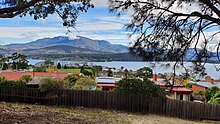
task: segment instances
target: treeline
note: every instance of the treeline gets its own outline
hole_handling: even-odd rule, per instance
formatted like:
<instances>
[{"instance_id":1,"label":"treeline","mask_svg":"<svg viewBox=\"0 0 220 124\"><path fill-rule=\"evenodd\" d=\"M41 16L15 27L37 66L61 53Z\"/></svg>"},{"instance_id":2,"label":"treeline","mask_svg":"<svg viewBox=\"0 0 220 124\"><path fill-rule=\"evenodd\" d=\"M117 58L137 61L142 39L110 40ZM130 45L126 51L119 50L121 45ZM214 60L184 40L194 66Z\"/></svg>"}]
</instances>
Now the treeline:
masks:
<instances>
[{"instance_id":1,"label":"treeline","mask_svg":"<svg viewBox=\"0 0 220 124\"><path fill-rule=\"evenodd\" d=\"M0 69L3 70L14 69L12 70L27 69L28 67L28 65L27 56L22 54L14 53L12 54L7 56L1 55L0 56Z\"/></svg>"},{"instance_id":2,"label":"treeline","mask_svg":"<svg viewBox=\"0 0 220 124\"><path fill-rule=\"evenodd\" d=\"M35 55L30 54L29 53L28 58L37 59L42 59L47 60L48 58L53 59L65 60L76 61L95 61L93 62L98 61L142 61L142 58L136 55L131 54L127 53L108 54L104 54L100 53L101 54L33 54Z\"/></svg>"}]
</instances>

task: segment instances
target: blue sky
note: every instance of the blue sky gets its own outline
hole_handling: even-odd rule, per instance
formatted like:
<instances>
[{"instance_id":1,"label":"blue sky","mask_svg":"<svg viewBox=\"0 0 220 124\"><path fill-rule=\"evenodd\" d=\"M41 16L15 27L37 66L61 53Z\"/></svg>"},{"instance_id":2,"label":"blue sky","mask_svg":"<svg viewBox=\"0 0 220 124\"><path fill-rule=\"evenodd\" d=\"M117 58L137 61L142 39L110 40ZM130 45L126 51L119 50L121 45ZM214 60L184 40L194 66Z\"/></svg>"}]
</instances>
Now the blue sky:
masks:
<instances>
[{"instance_id":1,"label":"blue sky","mask_svg":"<svg viewBox=\"0 0 220 124\"><path fill-rule=\"evenodd\" d=\"M128 33L125 29L123 25L129 22L129 17L125 15L120 17L116 17L116 15L112 13L109 13L106 0L94 0L95 8L91 9L86 13L80 13L80 14L76 23L75 29L72 30L72 33L67 34L67 29L62 26L62 22L60 18L56 15L51 15L45 19L41 19L36 21L29 16L21 18L20 17L16 17L12 19L0 19L0 45L4 44L15 43L24 43L47 37L64 36L74 37L77 35L88 37L93 39L106 40L114 44L121 44L128 45L130 41L128 37Z\"/></svg>"}]
</instances>

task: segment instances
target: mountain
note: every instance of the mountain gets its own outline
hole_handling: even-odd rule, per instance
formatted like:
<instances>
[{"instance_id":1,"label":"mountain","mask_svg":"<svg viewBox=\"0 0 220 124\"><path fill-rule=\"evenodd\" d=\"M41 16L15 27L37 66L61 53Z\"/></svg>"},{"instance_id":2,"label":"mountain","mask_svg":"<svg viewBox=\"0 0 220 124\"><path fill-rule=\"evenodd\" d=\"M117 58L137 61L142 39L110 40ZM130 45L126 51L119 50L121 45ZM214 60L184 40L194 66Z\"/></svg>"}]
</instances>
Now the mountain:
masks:
<instances>
[{"instance_id":1,"label":"mountain","mask_svg":"<svg viewBox=\"0 0 220 124\"><path fill-rule=\"evenodd\" d=\"M41 53L46 54L91 54L89 53L97 54L101 52L99 51L97 51L88 49L75 47L64 45L53 45L55 46L51 46L37 49L26 49L21 51L21 52L26 53L28 52L32 54L37 54ZM107 55L107 52L103 52L101 53L106 53Z\"/></svg>"},{"instance_id":2,"label":"mountain","mask_svg":"<svg viewBox=\"0 0 220 124\"><path fill-rule=\"evenodd\" d=\"M93 51L93 52L97 51L111 53L123 53L128 52L128 47L122 45L118 45L112 44L107 41L103 40L95 40L88 38L79 36L78 35L76 39L71 39L67 37L61 36L57 36L59 37L49 38L45 38L34 41L28 43L20 44L12 44L4 45L8 50L15 51L13 50L22 51L27 51L31 49L31 50L38 51L42 51L43 47L45 51L48 48L52 49L56 49L57 50L56 46L62 46L66 48L69 46L68 49L71 47L77 48L81 48Z\"/></svg>"}]
</instances>

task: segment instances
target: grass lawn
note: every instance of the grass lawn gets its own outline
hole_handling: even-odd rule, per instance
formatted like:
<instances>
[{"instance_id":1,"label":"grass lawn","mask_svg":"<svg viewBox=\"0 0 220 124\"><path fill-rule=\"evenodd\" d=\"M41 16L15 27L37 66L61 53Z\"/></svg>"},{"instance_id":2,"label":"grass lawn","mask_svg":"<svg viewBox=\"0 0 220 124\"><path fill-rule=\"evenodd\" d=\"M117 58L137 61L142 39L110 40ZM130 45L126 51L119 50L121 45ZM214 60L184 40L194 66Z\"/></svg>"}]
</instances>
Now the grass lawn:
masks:
<instances>
[{"instance_id":1,"label":"grass lawn","mask_svg":"<svg viewBox=\"0 0 220 124\"><path fill-rule=\"evenodd\" d=\"M12 103L0 102L0 123L3 124L202 124L211 123L220 124L220 122L206 121L193 121L185 120L177 118L163 116L153 115L144 115L124 112L111 110L96 109L92 108L74 107L61 107L51 106L35 105L16 103Z\"/></svg>"},{"instance_id":2,"label":"grass lawn","mask_svg":"<svg viewBox=\"0 0 220 124\"><path fill-rule=\"evenodd\" d=\"M58 72L62 72L61 73L63 72L68 73L80 73L80 69L59 69ZM92 72L92 70L90 69L84 69L87 70L90 72Z\"/></svg>"}]
</instances>

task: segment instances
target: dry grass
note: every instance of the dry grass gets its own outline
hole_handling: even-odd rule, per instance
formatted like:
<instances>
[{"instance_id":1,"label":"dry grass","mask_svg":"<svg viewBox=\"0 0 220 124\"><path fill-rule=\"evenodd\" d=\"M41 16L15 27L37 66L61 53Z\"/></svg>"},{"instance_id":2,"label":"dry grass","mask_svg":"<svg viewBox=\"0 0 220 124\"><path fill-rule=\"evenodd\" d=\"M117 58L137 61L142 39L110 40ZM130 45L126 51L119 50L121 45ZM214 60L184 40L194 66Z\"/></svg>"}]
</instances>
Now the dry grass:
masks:
<instances>
[{"instance_id":1,"label":"dry grass","mask_svg":"<svg viewBox=\"0 0 220 124\"><path fill-rule=\"evenodd\" d=\"M50 106L34 105L15 103L9 103L1 102L0 105L0 124L63 124L86 124L84 123L93 124L192 124L211 123L220 124L220 122L208 121L191 121L175 118L162 116L152 115L143 115L139 114L129 113L118 111L107 110L78 107L73 107L71 108Z\"/></svg>"}]
</instances>

